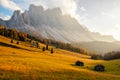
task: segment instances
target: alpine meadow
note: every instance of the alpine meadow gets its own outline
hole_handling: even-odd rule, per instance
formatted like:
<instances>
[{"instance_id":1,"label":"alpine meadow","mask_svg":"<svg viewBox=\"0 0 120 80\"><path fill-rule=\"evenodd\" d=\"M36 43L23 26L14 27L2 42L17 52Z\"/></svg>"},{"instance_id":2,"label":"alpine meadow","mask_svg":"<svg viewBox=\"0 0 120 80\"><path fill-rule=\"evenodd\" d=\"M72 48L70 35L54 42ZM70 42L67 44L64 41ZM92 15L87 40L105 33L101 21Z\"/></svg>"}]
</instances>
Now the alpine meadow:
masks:
<instances>
[{"instance_id":1,"label":"alpine meadow","mask_svg":"<svg viewBox=\"0 0 120 80\"><path fill-rule=\"evenodd\" d=\"M120 22L120 10L119 12L120 4L120 0L0 0L0 80L120 80Z\"/></svg>"}]
</instances>

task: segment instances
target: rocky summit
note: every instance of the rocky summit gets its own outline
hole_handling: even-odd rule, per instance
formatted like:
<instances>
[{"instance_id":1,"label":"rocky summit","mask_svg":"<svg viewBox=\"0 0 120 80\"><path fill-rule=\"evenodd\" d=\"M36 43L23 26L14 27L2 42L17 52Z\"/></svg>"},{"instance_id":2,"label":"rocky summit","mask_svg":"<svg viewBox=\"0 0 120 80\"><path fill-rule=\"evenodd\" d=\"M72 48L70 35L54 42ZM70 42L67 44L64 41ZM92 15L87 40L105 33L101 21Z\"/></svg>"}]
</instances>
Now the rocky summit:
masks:
<instances>
[{"instance_id":1,"label":"rocky summit","mask_svg":"<svg viewBox=\"0 0 120 80\"><path fill-rule=\"evenodd\" d=\"M68 43L71 42L81 42L98 41L103 41L110 42L117 41L111 36L103 36L99 33L90 32L89 30L82 25L78 23L78 21L74 18L69 15L63 15L61 10L60 8L56 8L50 9L49 8L45 10L42 6L36 6L32 4L31 4L28 11L26 9L23 14L18 10L14 11L14 12L10 20L5 21L1 19L0 20L0 25L6 26L8 28L15 28L21 31L25 31L25 32L35 36L37 37L41 36L48 39L51 39Z\"/></svg>"}]
</instances>

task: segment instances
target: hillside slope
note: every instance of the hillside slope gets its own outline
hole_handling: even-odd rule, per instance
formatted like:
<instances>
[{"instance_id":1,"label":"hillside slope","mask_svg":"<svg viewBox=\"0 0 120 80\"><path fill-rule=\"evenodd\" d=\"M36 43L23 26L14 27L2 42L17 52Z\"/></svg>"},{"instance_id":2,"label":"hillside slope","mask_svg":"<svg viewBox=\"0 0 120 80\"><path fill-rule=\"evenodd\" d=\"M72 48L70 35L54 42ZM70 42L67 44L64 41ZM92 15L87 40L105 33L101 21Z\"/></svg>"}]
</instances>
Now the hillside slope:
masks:
<instances>
[{"instance_id":1,"label":"hillside slope","mask_svg":"<svg viewBox=\"0 0 120 80\"><path fill-rule=\"evenodd\" d=\"M98 41L94 41L92 42L88 42L78 43L74 43L71 45L75 45L75 46L84 48L92 52L95 52L99 54L103 54L114 51L119 51L120 46L120 42L102 42Z\"/></svg>"},{"instance_id":2,"label":"hillside slope","mask_svg":"<svg viewBox=\"0 0 120 80\"><path fill-rule=\"evenodd\" d=\"M91 61L90 56L88 56L76 53L63 50L59 49L55 49L55 50L54 54L50 54L50 51L47 51L43 52L42 49L38 49L34 47L30 47L32 46L28 43L22 42L21 41L19 45L15 44L15 41L11 44L9 39L2 36L0 36L0 79L4 79L21 80L30 80L28 79L35 80L120 80L120 73L119 68L112 69L112 70L116 70L117 73L112 73L111 69L107 69L107 71L103 72L96 72L91 69L93 69L92 67L96 64L102 63L105 65L107 65L113 63L113 61L109 62L109 61L96 60L92 60ZM78 67L73 64L78 60L82 61L86 64L85 65L84 67ZM41 48L46 45L43 44L40 44L40 48ZM120 63L118 63L120 60L118 60L117 64L120 65ZM116 63L114 60L114 64ZM109 67L111 66L106 66Z\"/></svg>"}]
</instances>

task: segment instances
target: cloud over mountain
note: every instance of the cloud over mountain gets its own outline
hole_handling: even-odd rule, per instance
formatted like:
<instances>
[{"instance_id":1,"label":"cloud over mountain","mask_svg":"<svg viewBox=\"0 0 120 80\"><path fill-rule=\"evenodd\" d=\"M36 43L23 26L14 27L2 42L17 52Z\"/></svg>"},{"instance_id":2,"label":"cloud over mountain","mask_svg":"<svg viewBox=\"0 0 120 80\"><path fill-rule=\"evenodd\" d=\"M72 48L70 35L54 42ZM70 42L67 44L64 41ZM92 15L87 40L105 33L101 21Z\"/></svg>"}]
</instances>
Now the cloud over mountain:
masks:
<instances>
[{"instance_id":1,"label":"cloud over mountain","mask_svg":"<svg viewBox=\"0 0 120 80\"><path fill-rule=\"evenodd\" d=\"M22 9L15 3L11 0L0 0L0 6L2 6L9 9L13 11L16 10L21 10L22 12Z\"/></svg>"}]
</instances>

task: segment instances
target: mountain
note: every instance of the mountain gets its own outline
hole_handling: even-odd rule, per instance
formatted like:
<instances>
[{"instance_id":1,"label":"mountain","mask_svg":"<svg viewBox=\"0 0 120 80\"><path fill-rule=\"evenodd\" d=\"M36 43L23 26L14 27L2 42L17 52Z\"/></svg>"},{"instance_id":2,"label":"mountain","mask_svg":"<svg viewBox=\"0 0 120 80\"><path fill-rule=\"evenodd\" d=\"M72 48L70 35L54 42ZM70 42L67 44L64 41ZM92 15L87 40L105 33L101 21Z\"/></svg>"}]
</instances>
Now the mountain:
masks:
<instances>
[{"instance_id":1,"label":"mountain","mask_svg":"<svg viewBox=\"0 0 120 80\"><path fill-rule=\"evenodd\" d=\"M72 43L72 45L79 47L85 48L86 49L92 52L98 53L99 54L103 54L114 51L119 51L120 49L120 42L104 42L100 41L102 42L98 41L94 41L92 42L88 42L76 43Z\"/></svg>"},{"instance_id":2,"label":"mountain","mask_svg":"<svg viewBox=\"0 0 120 80\"><path fill-rule=\"evenodd\" d=\"M18 10L14 11L13 15L10 20L5 21L1 19L0 20L0 25L3 25L9 28L15 28L21 30L19 31L24 31L28 33L37 37L41 36L42 37L59 41L66 42L66 43L73 42L82 42L99 41L105 41L110 42L117 41L111 36L103 36L98 33L91 32L82 25L78 23L78 21L74 18L69 15L63 15L61 10L59 9L61 8L46 9L46 10L41 6L36 6L32 4L31 4L28 11L26 9L24 13L22 13Z\"/></svg>"}]
</instances>

